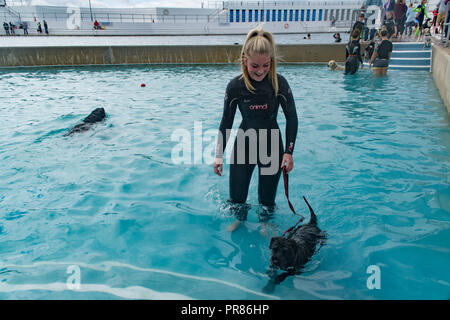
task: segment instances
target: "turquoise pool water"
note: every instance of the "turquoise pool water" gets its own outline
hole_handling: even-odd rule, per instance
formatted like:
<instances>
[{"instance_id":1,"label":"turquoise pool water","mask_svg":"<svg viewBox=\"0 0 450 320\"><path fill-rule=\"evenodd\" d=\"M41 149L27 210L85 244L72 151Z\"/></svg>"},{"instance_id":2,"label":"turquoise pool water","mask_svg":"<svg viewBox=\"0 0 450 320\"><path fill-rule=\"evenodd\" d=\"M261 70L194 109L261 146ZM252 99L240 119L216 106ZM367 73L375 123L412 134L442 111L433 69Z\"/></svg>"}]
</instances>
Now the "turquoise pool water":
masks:
<instances>
[{"instance_id":1,"label":"turquoise pool water","mask_svg":"<svg viewBox=\"0 0 450 320\"><path fill-rule=\"evenodd\" d=\"M212 165L204 162L175 164L171 155L178 142L170 138L176 129L190 133L194 147L194 123L201 124L200 133L217 130L221 118L224 89L229 80L239 73L238 66L169 66L6 69L0 71L0 299L116 299L120 298L271 299L450 299L450 133L449 118L429 72L391 71L386 78L377 78L364 69L352 77L328 70L324 65L280 65L279 70L291 83L300 119L298 140L294 155L295 167L290 176L290 194L295 210L308 217L308 212L300 196L305 195L317 213L320 227L328 232L328 241L313 258L302 275L288 278L269 295L261 292L268 279L265 273L269 265L269 237L263 237L257 218L257 178L253 178L248 201L252 206L247 223L231 234L225 229L233 220L225 204L228 194L228 167L223 177L214 176ZM68 137L63 135L94 109L103 106L109 118L88 132ZM298 220L289 210L280 182L277 199L278 209L273 222L278 235ZM380 289L369 289L367 268L380 267ZM279 123L284 128L284 117L280 112ZM204 141L200 148L206 148L210 142ZM234 127L241 121L237 115Z\"/></svg>"}]
</instances>

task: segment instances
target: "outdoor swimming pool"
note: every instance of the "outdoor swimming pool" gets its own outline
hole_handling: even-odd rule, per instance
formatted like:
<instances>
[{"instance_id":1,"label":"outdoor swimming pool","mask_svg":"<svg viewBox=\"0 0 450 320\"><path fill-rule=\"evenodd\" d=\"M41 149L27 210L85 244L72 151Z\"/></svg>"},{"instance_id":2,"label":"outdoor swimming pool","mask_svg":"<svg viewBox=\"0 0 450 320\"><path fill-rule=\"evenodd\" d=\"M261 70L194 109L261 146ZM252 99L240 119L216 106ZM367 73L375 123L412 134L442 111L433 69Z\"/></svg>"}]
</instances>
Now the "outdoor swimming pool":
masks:
<instances>
[{"instance_id":1,"label":"outdoor swimming pool","mask_svg":"<svg viewBox=\"0 0 450 320\"><path fill-rule=\"evenodd\" d=\"M288 278L270 294L263 293L270 259L269 238L261 235L257 215L257 178L253 176L248 201L252 206L247 223L231 234L225 229L233 220L224 204L228 196L228 166L223 177L215 176L211 165L198 158L198 150L206 150L213 143L205 138L199 145L198 134L217 130L222 114L224 90L229 80L240 72L237 65L154 65L71 68L29 68L0 70L0 299L106 299L129 298L174 299L185 298L208 299L450 299L450 134L449 117L429 72L390 71L387 77L379 79L364 69L352 77L330 71L323 65L280 65L278 71L288 79L296 101L299 118L299 132L294 157L294 170L290 176L290 196L296 210L308 218L309 214L301 196L305 195L316 212L320 227L328 233L327 243L313 258L302 275ZM88 132L68 137L62 136L96 107L104 107L109 118ZM171 138L176 129L192 134L192 163L174 164L173 151L178 143ZM298 220L290 211L280 182L277 199L278 209L273 222L279 235ZM369 266L380 267L381 277L380 288L370 290L367 285ZM280 110L279 123L284 128L284 116ZM239 126L240 118L238 114L233 127Z\"/></svg>"}]
</instances>

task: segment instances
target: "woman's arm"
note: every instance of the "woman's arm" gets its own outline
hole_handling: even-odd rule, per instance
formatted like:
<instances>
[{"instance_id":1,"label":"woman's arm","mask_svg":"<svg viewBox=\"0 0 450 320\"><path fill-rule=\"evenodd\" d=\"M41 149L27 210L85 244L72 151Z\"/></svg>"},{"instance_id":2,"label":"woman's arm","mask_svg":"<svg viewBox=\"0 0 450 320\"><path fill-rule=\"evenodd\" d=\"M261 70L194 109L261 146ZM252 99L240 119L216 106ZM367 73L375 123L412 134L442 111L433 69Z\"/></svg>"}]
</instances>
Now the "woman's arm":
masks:
<instances>
[{"instance_id":1,"label":"woman's arm","mask_svg":"<svg viewBox=\"0 0 450 320\"><path fill-rule=\"evenodd\" d=\"M370 68L377 56L377 52L375 50L374 53L373 53L369 63L369 68Z\"/></svg>"},{"instance_id":2,"label":"woman's arm","mask_svg":"<svg viewBox=\"0 0 450 320\"><path fill-rule=\"evenodd\" d=\"M214 172L220 176L223 170L223 155L229 138L230 130L233 125L235 114L237 106L237 98L233 96L234 91L232 86L233 80L228 85L226 91L224 101L224 106L222 118L219 129L216 152L216 158L214 162Z\"/></svg>"},{"instance_id":3,"label":"woman's arm","mask_svg":"<svg viewBox=\"0 0 450 320\"><path fill-rule=\"evenodd\" d=\"M279 100L284 113L286 118L286 142L284 154L281 166L286 166L288 173L293 169L293 160L292 155L295 145L298 129L298 118L296 110L295 103L293 96L292 91L287 81L284 77L280 76L279 81L280 90L279 95L280 99Z\"/></svg>"},{"instance_id":4,"label":"woman's arm","mask_svg":"<svg viewBox=\"0 0 450 320\"><path fill-rule=\"evenodd\" d=\"M363 65L363 61L361 55L361 48L360 44L358 44L357 51L357 57L359 61L361 64L362 67Z\"/></svg>"}]
</instances>

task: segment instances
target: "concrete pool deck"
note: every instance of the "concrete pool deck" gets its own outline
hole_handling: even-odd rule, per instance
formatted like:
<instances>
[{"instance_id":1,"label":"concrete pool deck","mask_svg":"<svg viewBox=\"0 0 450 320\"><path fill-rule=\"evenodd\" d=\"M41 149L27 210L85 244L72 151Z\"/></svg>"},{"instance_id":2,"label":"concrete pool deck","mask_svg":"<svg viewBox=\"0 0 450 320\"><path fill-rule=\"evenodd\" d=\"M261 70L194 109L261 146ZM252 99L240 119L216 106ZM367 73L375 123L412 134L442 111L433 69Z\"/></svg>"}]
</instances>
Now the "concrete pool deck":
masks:
<instances>
[{"instance_id":1,"label":"concrete pool deck","mask_svg":"<svg viewBox=\"0 0 450 320\"><path fill-rule=\"evenodd\" d=\"M117 65L150 64L223 64L238 63L241 46L237 45L120 45L109 45L105 44L99 45L90 44L84 45L54 45L48 46L5 46L0 48L0 67L63 66ZM326 63L330 60L335 60L341 62L345 61L345 43L332 44L281 44L277 46L281 63ZM449 114L450 114L450 49L441 46L435 41L432 52L432 75Z\"/></svg>"}]
</instances>

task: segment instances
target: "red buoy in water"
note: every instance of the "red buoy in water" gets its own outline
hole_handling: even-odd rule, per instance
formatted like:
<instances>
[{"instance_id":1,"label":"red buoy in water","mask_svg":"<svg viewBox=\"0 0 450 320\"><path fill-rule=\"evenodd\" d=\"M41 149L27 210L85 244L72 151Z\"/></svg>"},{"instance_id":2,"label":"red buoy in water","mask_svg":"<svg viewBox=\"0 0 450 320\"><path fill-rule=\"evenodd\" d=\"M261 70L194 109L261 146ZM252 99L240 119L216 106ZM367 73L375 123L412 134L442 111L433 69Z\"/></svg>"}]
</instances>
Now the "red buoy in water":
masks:
<instances>
[{"instance_id":1,"label":"red buoy in water","mask_svg":"<svg viewBox=\"0 0 450 320\"><path fill-rule=\"evenodd\" d=\"M147 84L143 83L142 82L141 87L146 87L146 85Z\"/></svg>"}]
</instances>

